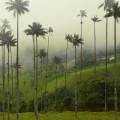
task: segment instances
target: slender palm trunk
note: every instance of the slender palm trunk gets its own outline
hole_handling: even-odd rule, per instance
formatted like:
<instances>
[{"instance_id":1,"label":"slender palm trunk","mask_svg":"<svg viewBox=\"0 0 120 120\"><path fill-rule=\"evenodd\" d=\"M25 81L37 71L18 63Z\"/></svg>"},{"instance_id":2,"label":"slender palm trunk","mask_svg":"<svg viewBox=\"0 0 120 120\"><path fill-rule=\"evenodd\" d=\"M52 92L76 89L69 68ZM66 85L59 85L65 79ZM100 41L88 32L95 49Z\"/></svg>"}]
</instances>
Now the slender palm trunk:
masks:
<instances>
[{"instance_id":1,"label":"slender palm trunk","mask_svg":"<svg viewBox=\"0 0 120 120\"><path fill-rule=\"evenodd\" d=\"M47 89L48 75L48 71L49 57L49 48L50 38L50 34L48 35L48 39L47 52L47 58L46 69L46 73L45 86L45 93L44 104L44 108L45 110L43 111L47 111L47 102L46 95L47 97L46 93L47 95Z\"/></svg>"},{"instance_id":2,"label":"slender palm trunk","mask_svg":"<svg viewBox=\"0 0 120 120\"><path fill-rule=\"evenodd\" d=\"M96 23L94 21L94 72L96 76Z\"/></svg>"},{"instance_id":3,"label":"slender palm trunk","mask_svg":"<svg viewBox=\"0 0 120 120\"><path fill-rule=\"evenodd\" d=\"M5 120L5 45L3 45L2 48L2 72L3 86L3 108L2 106L3 110L3 120Z\"/></svg>"},{"instance_id":4,"label":"slender palm trunk","mask_svg":"<svg viewBox=\"0 0 120 120\"><path fill-rule=\"evenodd\" d=\"M34 96L34 110L36 116L36 95L35 97L36 89L36 51L35 47L36 49L35 44L35 39L33 35L33 62L34 66L33 64L34 68L34 76L33 74L34 80L34 93L35 91Z\"/></svg>"},{"instance_id":5,"label":"slender palm trunk","mask_svg":"<svg viewBox=\"0 0 120 120\"><path fill-rule=\"evenodd\" d=\"M35 100L36 98L35 104L35 108L36 116L36 120L38 120L38 44L37 35L36 38L36 57L35 55L36 59L36 75L35 88Z\"/></svg>"},{"instance_id":6,"label":"slender palm trunk","mask_svg":"<svg viewBox=\"0 0 120 120\"><path fill-rule=\"evenodd\" d=\"M57 72L58 74L57 69L57 63L56 65L56 76L55 89L56 93L55 96L55 108L57 111L57 100L58 88L58 83Z\"/></svg>"},{"instance_id":7,"label":"slender palm trunk","mask_svg":"<svg viewBox=\"0 0 120 120\"><path fill-rule=\"evenodd\" d=\"M17 11L17 50L16 63L16 78L17 76L16 83L16 120L19 120L19 16Z\"/></svg>"},{"instance_id":8,"label":"slender palm trunk","mask_svg":"<svg viewBox=\"0 0 120 120\"><path fill-rule=\"evenodd\" d=\"M41 56L41 61L40 65L41 63L40 69L41 81L41 112L43 112L43 84L42 71L42 67L43 61L42 63L43 60Z\"/></svg>"},{"instance_id":9,"label":"slender palm trunk","mask_svg":"<svg viewBox=\"0 0 120 120\"><path fill-rule=\"evenodd\" d=\"M83 61L83 46L81 42L81 56L80 54L81 58L81 61L80 59L81 64L80 75L80 81L82 78L82 73ZM81 38L84 36L82 35L83 33L82 29L83 31L83 25L82 16L81 19Z\"/></svg>"},{"instance_id":10,"label":"slender palm trunk","mask_svg":"<svg viewBox=\"0 0 120 120\"><path fill-rule=\"evenodd\" d=\"M105 108L104 108L106 113L107 109L107 80L108 66L108 18L106 18L106 63L105 68L106 72L105 70L106 74L105 79Z\"/></svg>"},{"instance_id":11,"label":"slender palm trunk","mask_svg":"<svg viewBox=\"0 0 120 120\"><path fill-rule=\"evenodd\" d=\"M67 73L68 69L68 39L67 41L66 54L66 65L65 78L65 90L67 87L67 77L68 71Z\"/></svg>"},{"instance_id":12,"label":"slender palm trunk","mask_svg":"<svg viewBox=\"0 0 120 120\"><path fill-rule=\"evenodd\" d=\"M12 54L12 50L10 45L10 50L11 62L11 75L12 83L12 87L11 85L12 91L11 90L12 94L12 98L13 96L14 92L13 94L14 90L14 84L13 71L13 63Z\"/></svg>"},{"instance_id":13,"label":"slender palm trunk","mask_svg":"<svg viewBox=\"0 0 120 120\"><path fill-rule=\"evenodd\" d=\"M9 51L10 53L9 42L7 47L8 51L8 57L7 70L8 68L7 78L8 82L7 80L7 91L8 89L7 93L8 95L7 98L8 96L7 101L7 108L8 116L8 120L10 120L10 71L9 67L10 69L9 64L9 54L10 56Z\"/></svg>"},{"instance_id":14,"label":"slender palm trunk","mask_svg":"<svg viewBox=\"0 0 120 120\"><path fill-rule=\"evenodd\" d=\"M77 114L78 110L78 91L77 80L75 80L75 117L77 120L78 116ZM76 63L77 53L77 49L75 45L75 70L77 65ZM76 77L76 69L75 71L75 75ZM75 78L75 79L76 79L77 78Z\"/></svg>"},{"instance_id":15,"label":"slender palm trunk","mask_svg":"<svg viewBox=\"0 0 120 120\"><path fill-rule=\"evenodd\" d=\"M11 111L13 107L13 102L14 92L13 94L14 90L14 79L13 75L14 77L13 71L13 67L12 54L12 50L10 45L10 51L11 63L11 81L12 79L11 84L11 89L12 89L11 91L12 99L11 98L12 102Z\"/></svg>"},{"instance_id":16,"label":"slender palm trunk","mask_svg":"<svg viewBox=\"0 0 120 120\"><path fill-rule=\"evenodd\" d=\"M114 19L114 53L115 61L114 59L115 71L116 71L117 57L117 52L116 39L116 25L117 21L118 20ZM119 111L118 110L118 100L117 87L117 80L115 76L114 85L114 98L115 96L114 102L115 112Z\"/></svg>"}]
</instances>

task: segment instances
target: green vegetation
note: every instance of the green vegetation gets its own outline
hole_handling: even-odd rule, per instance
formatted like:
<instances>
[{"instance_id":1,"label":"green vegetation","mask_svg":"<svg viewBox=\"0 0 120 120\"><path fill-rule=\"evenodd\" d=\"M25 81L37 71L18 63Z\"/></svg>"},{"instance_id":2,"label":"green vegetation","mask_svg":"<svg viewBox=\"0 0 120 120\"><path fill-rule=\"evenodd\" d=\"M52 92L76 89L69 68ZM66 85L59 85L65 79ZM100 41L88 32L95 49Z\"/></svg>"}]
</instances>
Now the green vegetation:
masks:
<instances>
[{"instance_id":1,"label":"green vegetation","mask_svg":"<svg viewBox=\"0 0 120 120\"><path fill-rule=\"evenodd\" d=\"M115 113L113 112L105 112L107 113L101 112L79 112L78 114L78 118L81 120L114 120L115 118ZM45 120L54 120L52 119L57 120L72 120L76 119L74 117L74 113L72 112L66 112L60 113L54 112L56 113L52 112L48 112L50 113L46 113L43 117ZM20 120L34 120L35 118L35 117L34 113L20 113ZM15 120L15 114L12 114L11 117L12 120ZM2 113L0 113L0 120L2 120ZM120 113L118 113L118 120L120 119ZM43 115L39 114L39 118L41 118L42 116ZM7 120L6 118L5 120Z\"/></svg>"},{"instance_id":2,"label":"green vegetation","mask_svg":"<svg viewBox=\"0 0 120 120\"><path fill-rule=\"evenodd\" d=\"M84 69L82 74L82 80L80 81L78 81L78 89L79 87L78 94L79 92L78 99L79 97L78 102L79 105L78 110L91 111L103 111L104 109L104 88L105 70L105 66L103 65L99 65L96 70L97 70L96 76L94 76L94 69L93 67ZM48 102L47 100L48 105L47 109L51 111L54 111L55 109L55 95L57 94L57 102L58 106L57 107L57 111L74 111L74 97L75 81L76 79L79 80L80 74L79 69L76 70L73 68L68 72L69 74L67 81L67 87L65 90L64 85L64 75L58 75L57 78L58 81L57 90L55 85L56 81L56 74L54 77L54 74L55 66L48 71L48 73L50 72L48 81L47 92L47 97L46 95ZM21 71L22 75L20 79L20 110L21 112L26 111L30 111L32 112L34 107L33 106L33 101L34 91L33 80L31 74L32 71L29 70L25 68L24 67ZM114 64L108 64L108 68L109 70L107 76L108 74L107 85L107 100L108 110L114 110L114 86L113 86L115 76L117 78L118 86L118 91L119 94L120 93L120 76L119 71L120 67L120 63L118 63L117 66L116 73L114 69ZM38 108L40 112L41 108L41 87L39 87L38 94ZM45 70L44 68L43 70L43 79L45 79ZM39 86L41 86L41 81L39 78ZM120 100L120 95L118 94L118 97ZM24 82L24 81L27 81L25 85ZM76 77L75 74L75 70L76 72ZM44 67L44 65L43 64L43 69ZM119 105L118 108L120 108Z\"/></svg>"}]
</instances>

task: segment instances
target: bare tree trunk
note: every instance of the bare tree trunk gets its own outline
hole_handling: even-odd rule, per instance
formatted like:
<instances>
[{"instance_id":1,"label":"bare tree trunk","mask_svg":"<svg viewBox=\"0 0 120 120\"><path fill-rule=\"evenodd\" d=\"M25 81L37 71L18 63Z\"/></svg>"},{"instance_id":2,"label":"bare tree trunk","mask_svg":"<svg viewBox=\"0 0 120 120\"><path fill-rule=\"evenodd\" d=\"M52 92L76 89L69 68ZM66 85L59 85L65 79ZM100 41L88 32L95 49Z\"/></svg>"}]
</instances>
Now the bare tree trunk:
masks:
<instances>
[{"instance_id":1,"label":"bare tree trunk","mask_svg":"<svg viewBox=\"0 0 120 120\"><path fill-rule=\"evenodd\" d=\"M55 89L56 90L55 93L56 91L55 98L55 108L57 111L57 99L58 89L58 85L57 87L58 83L58 82L57 78L58 80L57 75L57 63L56 66L56 76Z\"/></svg>"},{"instance_id":2,"label":"bare tree trunk","mask_svg":"<svg viewBox=\"0 0 120 120\"><path fill-rule=\"evenodd\" d=\"M45 110L43 111L47 111L47 98L46 100L47 93L47 89L48 75L48 71L49 57L49 45L50 39L50 35L48 35L48 39L47 52L47 58L46 69L46 73L45 86L45 94L44 98L45 96L44 101L44 108Z\"/></svg>"},{"instance_id":3,"label":"bare tree trunk","mask_svg":"<svg viewBox=\"0 0 120 120\"><path fill-rule=\"evenodd\" d=\"M33 63L34 69L34 76L33 74L34 82L34 111L36 116L36 103L35 105L36 101L36 95L35 97L36 89L36 52L35 47L36 49L35 44L35 39L33 35L33 61L34 65Z\"/></svg>"},{"instance_id":4,"label":"bare tree trunk","mask_svg":"<svg viewBox=\"0 0 120 120\"><path fill-rule=\"evenodd\" d=\"M38 120L38 46L37 35L36 37L36 57L35 55L36 59L36 74L35 87L35 110L36 116L36 120Z\"/></svg>"},{"instance_id":5,"label":"bare tree trunk","mask_svg":"<svg viewBox=\"0 0 120 120\"><path fill-rule=\"evenodd\" d=\"M68 39L67 41L66 54L66 65L65 78L65 90L67 87L67 77L68 71L67 73L68 69Z\"/></svg>"},{"instance_id":6,"label":"bare tree trunk","mask_svg":"<svg viewBox=\"0 0 120 120\"><path fill-rule=\"evenodd\" d=\"M80 81L82 78L82 73L83 61L83 47L81 42L81 56L80 54L81 58L81 61L80 59L81 64L80 75ZM81 18L81 40L83 36L82 33L83 35L83 33L82 29L83 31L83 25L82 16Z\"/></svg>"},{"instance_id":7,"label":"bare tree trunk","mask_svg":"<svg viewBox=\"0 0 120 120\"><path fill-rule=\"evenodd\" d=\"M17 50L16 63L16 75L17 73L16 78L17 76L16 85L16 120L19 120L19 16L17 11Z\"/></svg>"},{"instance_id":8,"label":"bare tree trunk","mask_svg":"<svg viewBox=\"0 0 120 120\"><path fill-rule=\"evenodd\" d=\"M11 84L11 98L12 96L11 103L12 101L11 109L12 111L13 105L14 93L14 76L13 78L14 74L13 71L13 67L12 54L12 50L10 45L10 50L11 62L11 81L12 79Z\"/></svg>"},{"instance_id":9,"label":"bare tree trunk","mask_svg":"<svg viewBox=\"0 0 120 120\"><path fill-rule=\"evenodd\" d=\"M75 118L76 120L78 117L78 113L77 115L78 109L78 90L77 81L75 77ZM77 50L75 45L75 75L76 77L76 65L77 67L76 61L77 55L76 54L76 50Z\"/></svg>"},{"instance_id":10,"label":"bare tree trunk","mask_svg":"<svg viewBox=\"0 0 120 120\"><path fill-rule=\"evenodd\" d=\"M96 26L95 25L96 25L94 21L94 70L95 76L96 74Z\"/></svg>"},{"instance_id":11,"label":"bare tree trunk","mask_svg":"<svg viewBox=\"0 0 120 120\"><path fill-rule=\"evenodd\" d=\"M8 57L7 70L8 68L7 78L8 82L7 83L7 96L8 94L7 98L8 96L7 101L7 108L8 116L8 120L10 120L10 77L9 64L9 53L10 49L9 46L9 42L7 47L8 51Z\"/></svg>"},{"instance_id":12,"label":"bare tree trunk","mask_svg":"<svg viewBox=\"0 0 120 120\"><path fill-rule=\"evenodd\" d=\"M13 96L14 92L13 94L14 90L14 84L13 71L13 65L12 56L12 52L11 47L10 45L10 50L11 62L11 73L12 85L12 92L11 90L12 94L12 98Z\"/></svg>"},{"instance_id":13,"label":"bare tree trunk","mask_svg":"<svg viewBox=\"0 0 120 120\"><path fill-rule=\"evenodd\" d=\"M43 112L43 84L42 71L42 62L43 64L42 60L43 61L41 57L41 63L39 64L41 64L40 68L41 80L41 112Z\"/></svg>"},{"instance_id":14,"label":"bare tree trunk","mask_svg":"<svg viewBox=\"0 0 120 120\"><path fill-rule=\"evenodd\" d=\"M104 108L106 113L107 109L107 81L108 67L108 18L106 18L106 66L105 64L106 68L105 66L106 71L105 78L105 108Z\"/></svg>"},{"instance_id":15,"label":"bare tree trunk","mask_svg":"<svg viewBox=\"0 0 120 120\"><path fill-rule=\"evenodd\" d=\"M3 110L3 120L5 120L5 45L3 45L2 48L2 72L3 86L3 108L2 106Z\"/></svg>"},{"instance_id":16,"label":"bare tree trunk","mask_svg":"<svg viewBox=\"0 0 120 120\"><path fill-rule=\"evenodd\" d=\"M117 52L116 39L116 23L117 23L115 18L114 23L114 53L115 61L114 59L115 71L116 71L117 57ZM115 112L119 111L118 110L118 100L117 87L117 80L115 76L114 87L114 98L115 96L114 101Z\"/></svg>"}]
</instances>

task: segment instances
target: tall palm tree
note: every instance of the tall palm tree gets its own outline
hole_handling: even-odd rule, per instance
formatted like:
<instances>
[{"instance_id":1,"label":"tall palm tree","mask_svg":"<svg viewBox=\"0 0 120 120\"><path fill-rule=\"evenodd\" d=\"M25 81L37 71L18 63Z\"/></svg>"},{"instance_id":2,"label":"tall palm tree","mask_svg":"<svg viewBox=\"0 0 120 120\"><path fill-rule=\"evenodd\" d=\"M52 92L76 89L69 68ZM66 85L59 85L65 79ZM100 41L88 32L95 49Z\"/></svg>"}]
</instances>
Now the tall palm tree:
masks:
<instances>
[{"instance_id":1,"label":"tall palm tree","mask_svg":"<svg viewBox=\"0 0 120 120\"><path fill-rule=\"evenodd\" d=\"M117 30L117 23L118 19L120 16L120 9L119 2L114 2L113 7L111 9L107 9L107 12L105 16L105 17L109 18L107 17L113 17L114 19L114 56L115 60L114 61L115 68L116 70L117 58L117 47L116 40L117 42L116 35L117 37L116 33L117 35L116 31L117 32L116 28ZM117 93L118 95L117 90L117 81L115 77L114 84L114 94L115 98L114 103L115 110L117 113L118 107L118 101L117 103L118 99L117 101L118 98Z\"/></svg>"},{"instance_id":2,"label":"tall palm tree","mask_svg":"<svg viewBox=\"0 0 120 120\"><path fill-rule=\"evenodd\" d=\"M92 19L92 20L94 24L94 72L96 75L96 61L97 63L96 58L96 23L100 22L101 20L96 16L95 15Z\"/></svg>"},{"instance_id":3,"label":"tall palm tree","mask_svg":"<svg viewBox=\"0 0 120 120\"><path fill-rule=\"evenodd\" d=\"M80 10L80 14L79 12L78 17L80 17L81 21L81 40L83 37L83 18L86 17L87 17L87 15L86 10ZM81 60L81 64L80 77L80 81L82 79L82 75L83 63L83 42L81 45L81 53L80 57L81 55L81 59L80 62Z\"/></svg>"},{"instance_id":4,"label":"tall palm tree","mask_svg":"<svg viewBox=\"0 0 120 120\"><path fill-rule=\"evenodd\" d=\"M78 37L80 36L78 34L74 34L74 36L71 36L70 40L68 41L73 44L75 51L75 69L77 66L77 47L82 43L82 39ZM78 116L77 114L78 110L78 82L79 81L75 80L75 117L77 120ZM76 73L75 71L75 75L76 77Z\"/></svg>"},{"instance_id":5,"label":"tall palm tree","mask_svg":"<svg viewBox=\"0 0 120 120\"><path fill-rule=\"evenodd\" d=\"M7 37L7 40L5 44L7 45L7 46L8 55L7 53L8 57L7 61L8 59L7 65L8 73L7 77L8 81L8 87L7 85L8 89L8 120L10 119L10 113L9 115L10 111L10 46L15 46L16 40L15 38L14 40L14 37L10 32Z\"/></svg>"},{"instance_id":6,"label":"tall palm tree","mask_svg":"<svg viewBox=\"0 0 120 120\"><path fill-rule=\"evenodd\" d=\"M48 71L49 59L49 50L50 42L50 38L53 33L53 28L51 27L49 27L48 32L48 37L47 50L47 58L46 69L46 73L45 86L45 101L44 99L45 104L48 104L46 103L46 99L47 87L48 75ZM45 110L44 111L48 110L47 109L46 107L48 106L46 105L44 107Z\"/></svg>"},{"instance_id":7,"label":"tall palm tree","mask_svg":"<svg viewBox=\"0 0 120 120\"><path fill-rule=\"evenodd\" d=\"M108 66L108 19L106 16L106 61L105 70L106 74L105 83L105 107L104 108L106 112L107 110L107 80ZM104 11L107 12L107 9L111 9L113 7L114 1L115 0L104 0L104 4L103 2L98 8L104 7Z\"/></svg>"},{"instance_id":8,"label":"tall palm tree","mask_svg":"<svg viewBox=\"0 0 120 120\"><path fill-rule=\"evenodd\" d=\"M36 22L32 23L32 25L28 25L29 28L25 30L25 32L27 35L31 35L33 39L33 50L34 58L33 56L34 61L33 59L34 63L34 88L35 92L34 101L34 107L36 118L36 120L38 120L38 37L40 36L45 37L46 33L47 34L46 30L42 27L42 25Z\"/></svg>"},{"instance_id":9,"label":"tall palm tree","mask_svg":"<svg viewBox=\"0 0 120 120\"><path fill-rule=\"evenodd\" d=\"M3 19L2 22L1 30L0 34L0 38L2 47L2 72L3 86L3 120L5 120L5 113L4 115L5 109L5 42L4 42L6 38L6 31L11 29L11 27L8 20L7 19Z\"/></svg>"},{"instance_id":10,"label":"tall palm tree","mask_svg":"<svg viewBox=\"0 0 120 120\"><path fill-rule=\"evenodd\" d=\"M1 44L2 45L7 45L7 50L8 52L7 56L8 55L7 61L8 59L7 66L7 70L8 68L7 75L7 107L8 111L7 109L8 115L8 120L10 120L10 69L9 60L10 50L10 46L15 44L16 42L14 38L12 37L14 37L11 32L12 31L6 31L8 32L4 32L4 37L3 35L4 38Z\"/></svg>"},{"instance_id":11,"label":"tall palm tree","mask_svg":"<svg viewBox=\"0 0 120 120\"><path fill-rule=\"evenodd\" d=\"M29 11L27 7L29 6L29 1L19 0L11 0L8 2L5 3L8 5L6 8L8 11L13 11L14 16L18 17L17 18L17 53L16 60L16 64L19 65L19 16L23 14L24 14L24 13ZM18 103L19 99L19 71L18 66L16 70L17 76L17 82L16 87L17 85L16 89L17 87L16 92L16 98L17 102L16 109L16 119L18 120L19 118L19 113L18 115L19 111L19 101Z\"/></svg>"},{"instance_id":12,"label":"tall palm tree","mask_svg":"<svg viewBox=\"0 0 120 120\"><path fill-rule=\"evenodd\" d=\"M33 77L34 81L34 85L35 95L36 95L37 91L36 84L36 50L35 41L36 27L36 23L31 24L33 25L28 25L29 28L25 30L26 35L28 35L32 36L33 42L33 61L34 71L33 69L34 72ZM37 103L37 98L36 97L38 96L35 96L34 97L34 109L36 117L36 120L38 119L38 113L37 104L36 101Z\"/></svg>"},{"instance_id":13,"label":"tall palm tree","mask_svg":"<svg viewBox=\"0 0 120 120\"><path fill-rule=\"evenodd\" d=\"M38 38L40 37L45 38L45 36L47 33L46 29L42 27L43 26L39 23L36 23L36 34L35 32L36 38L36 43L35 41L36 45L36 83L37 93L38 91L38 63L39 65L38 61L39 63L38 56ZM37 110L38 108L38 101L37 103ZM36 99L38 95L37 96L38 92L36 95Z\"/></svg>"},{"instance_id":14,"label":"tall palm tree","mask_svg":"<svg viewBox=\"0 0 120 120\"><path fill-rule=\"evenodd\" d=\"M55 74L56 78L55 87L56 94L55 95L55 108L57 111L57 101L58 87L58 66L61 62L61 58L57 56L54 56L53 61L55 65Z\"/></svg>"},{"instance_id":15,"label":"tall palm tree","mask_svg":"<svg viewBox=\"0 0 120 120\"><path fill-rule=\"evenodd\" d=\"M44 102L44 106L45 108L45 103L44 99L43 98L43 87L42 86L46 87L45 86L45 84L42 76L43 74L43 60L47 55L46 51L44 49L40 49L39 54L38 55L41 61L40 63L41 65L40 64L40 68L41 82L41 92L42 90L41 98L41 112L43 112L43 102L42 104L43 100Z\"/></svg>"},{"instance_id":16,"label":"tall palm tree","mask_svg":"<svg viewBox=\"0 0 120 120\"><path fill-rule=\"evenodd\" d=\"M0 38L1 42L0 46L2 46L2 72L3 86L3 108L2 106L3 112L3 120L5 120L5 98L6 100L5 95L5 60L6 62L5 56L5 52L6 54L5 49L5 44L3 44L4 38L4 34L2 30L0 33Z\"/></svg>"},{"instance_id":17,"label":"tall palm tree","mask_svg":"<svg viewBox=\"0 0 120 120\"><path fill-rule=\"evenodd\" d=\"M65 62L66 61L65 74L65 90L67 87L67 78L68 74L67 76L68 72L68 50L69 44L68 44L72 37L72 35L68 34L66 35L65 36L65 40L67 41L66 44L67 44L66 47L66 56L65 60L66 58Z\"/></svg>"}]
</instances>

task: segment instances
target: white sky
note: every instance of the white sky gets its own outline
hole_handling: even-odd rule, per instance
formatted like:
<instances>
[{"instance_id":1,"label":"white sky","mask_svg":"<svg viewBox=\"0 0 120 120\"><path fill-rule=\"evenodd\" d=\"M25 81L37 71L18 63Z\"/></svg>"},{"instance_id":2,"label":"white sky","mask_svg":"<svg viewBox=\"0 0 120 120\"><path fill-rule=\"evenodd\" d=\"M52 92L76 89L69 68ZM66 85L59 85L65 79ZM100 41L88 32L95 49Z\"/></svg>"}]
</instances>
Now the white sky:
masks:
<instances>
[{"instance_id":1,"label":"white sky","mask_svg":"<svg viewBox=\"0 0 120 120\"><path fill-rule=\"evenodd\" d=\"M22 51L27 48L32 46L32 41L31 37L27 37L24 33L24 29L26 29L28 24L30 24L35 21L35 22L39 22L45 27L47 27L52 26L54 30L54 36L53 34L54 43L52 39L51 42L52 40L51 47L52 49L54 45L54 48L63 48L66 46L65 42L64 37L66 33L70 33L74 34L75 33L79 33L80 35L80 19L75 16L79 13L80 8L81 9L86 9L88 17L84 19L84 27L83 31L84 35L85 45L86 46L92 47L93 41L93 22L91 21L91 17L95 16L93 15L97 15L103 20L102 22L97 24L97 43L98 47L104 47L105 45L105 22L103 18L104 14L103 9L99 9L98 11L97 7L105 0L29 0L30 2L30 8L29 6L30 12L25 14L20 17L20 43L21 51ZM16 28L16 20L13 16L12 12L10 13L4 8L6 7L5 2L9 0L0 0L0 19L8 18L11 23L14 32L15 34ZM109 32L109 46L113 45L113 20L111 17L110 21ZM40 40L39 45L40 43L40 47L46 46L47 44L48 43L44 40ZM120 31L120 27L118 24L118 30L119 28L118 34L118 38L120 38L119 31Z\"/></svg>"}]
</instances>

